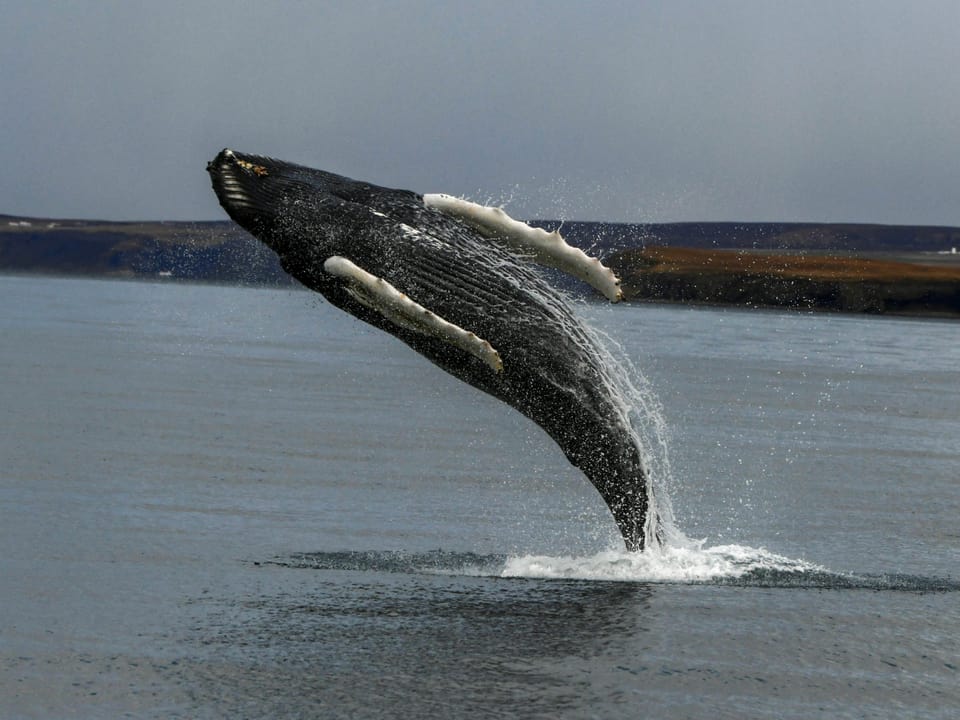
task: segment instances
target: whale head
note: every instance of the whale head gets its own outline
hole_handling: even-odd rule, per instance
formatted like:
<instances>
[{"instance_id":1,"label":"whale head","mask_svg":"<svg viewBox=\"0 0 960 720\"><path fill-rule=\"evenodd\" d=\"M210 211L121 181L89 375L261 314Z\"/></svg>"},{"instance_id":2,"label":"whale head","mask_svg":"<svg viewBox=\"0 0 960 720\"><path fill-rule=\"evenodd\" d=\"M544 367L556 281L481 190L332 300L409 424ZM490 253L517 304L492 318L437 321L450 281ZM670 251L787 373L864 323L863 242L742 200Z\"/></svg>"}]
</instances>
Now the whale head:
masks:
<instances>
[{"instance_id":1,"label":"whale head","mask_svg":"<svg viewBox=\"0 0 960 720\"><path fill-rule=\"evenodd\" d=\"M329 215L342 200L337 200L336 187L341 184L339 176L267 157L237 152L224 148L207 166L214 190L221 205L235 222L278 252L283 252L292 241L297 241L310 229L309 225ZM315 229L321 230L330 223L323 223Z\"/></svg>"},{"instance_id":2,"label":"whale head","mask_svg":"<svg viewBox=\"0 0 960 720\"><path fill-rule=\"evenodd\" d=\"M359 205L377 213L401 195L406 202L415 198L420 206L423 197L409 191L381 188L332 173L267 157L223 149L207 166L214 190L221 205L235 222L283 256L291 247L302 246L304 237L310 237L316 250L335 242L336 236L351 233L348 206L354 209Z\"/></svg>"},{"instance_id":3,"label":"whale head","mask_svg":"<svg viewBox=\"0 0 960 720\"><path fill-rule=\"evenodd\" d=\"M298 203L315 201L322 190L322 183L308 176L298 177L296 166L266 157L239 153L224 148L207 166L214 190L221 205L233 220L255 235L264 238L273 235L282 216L289 215L289 209Z\"/></svg>"}]
</instances>

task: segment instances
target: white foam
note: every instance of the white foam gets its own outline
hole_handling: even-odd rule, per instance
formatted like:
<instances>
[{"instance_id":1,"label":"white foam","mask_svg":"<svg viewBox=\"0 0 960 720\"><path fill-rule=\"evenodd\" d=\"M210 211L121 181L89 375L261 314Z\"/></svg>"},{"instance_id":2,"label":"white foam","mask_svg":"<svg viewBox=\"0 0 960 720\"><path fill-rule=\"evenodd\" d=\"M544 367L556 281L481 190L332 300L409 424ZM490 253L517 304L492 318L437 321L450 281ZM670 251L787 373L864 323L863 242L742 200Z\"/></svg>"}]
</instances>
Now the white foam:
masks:
<instances>
[{"instance_id":1,"label":"white foam","mask_svg":"<svg viewBox=\"0 0 960 720\"><path fill-rule=\"evenodd\" d=\"M669 455L669 431L661 404L646 377L631 361L621 345L585 318L584 331L591 336L601 356L601 379L607 385L626 426L631 428L634 442L640 454L647 481L648 499L648 515L644 530L644 547L654 551L664 547L689 547L695 544L675 524L669 490L674 481Z\"/></svg>"},{"instance_id":2,"label":"white foam","mask_svg":"<svg viewBox=\"0 0 960 720\"><path fill-rule=\"evenodd\" d=\"M666 546L650 551L635 553L619 550L609 550L585 557L556 557L531 555L508 558L500 575L506 577L671 583L696 583L738 578L753 571L808 572L825 570L822 567L769 552L765 549L734 545L705 547L700 543L689 546Z\"/></svg>"}]
</instances>

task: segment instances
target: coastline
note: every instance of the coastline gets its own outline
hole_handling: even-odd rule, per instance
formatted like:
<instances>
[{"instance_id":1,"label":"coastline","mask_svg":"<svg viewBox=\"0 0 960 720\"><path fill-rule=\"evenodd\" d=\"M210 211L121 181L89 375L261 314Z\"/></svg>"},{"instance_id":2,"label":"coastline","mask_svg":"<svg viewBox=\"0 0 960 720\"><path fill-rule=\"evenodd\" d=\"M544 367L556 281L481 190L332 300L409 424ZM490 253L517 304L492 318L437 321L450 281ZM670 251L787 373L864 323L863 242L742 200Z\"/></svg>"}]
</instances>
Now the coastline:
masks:
<instances>
[{"instance_id":1,"label":"coastline","mask_svg":"<svg viewBox=\"0 0 960 720\"><path fill-rule=\"evenodd\" d=\"M621 277L625 300L751 308L774 308L862 314L952 318L960 318L960 254L932 256L926 253L912 253L893 260L881 253L838 254L780 253L724 249L708 250L654 246L623 251L610 258L608 263Z\"/></svg>"},{"instance_id":2,"label":"coastline","mask_svg":"<svg viewBox=\"0 0 960 720\"><path fill-rule=\"evenodd\" d=\"M960 237L960 229L898 226L803 225L803 232L791 226L788 243L782 234L758 247L757 235L771 223L689 223L681 227L696 229L697 237L678 234L678 224L638 226L603 223L565 223L562 230L570 243L595 251L621 278L626 301L730 307L747 309L772 308L863 314L960 319L960 255L950 243ZM73 276L283 287L297 286L271 251L228 221L192 222L124 222L28 218L0 214L0 272L7 274ZM840 246L824 250L821 240L828 235ZM575 281L564 287L573 292L584 292ZM700 239L709 236L713 245L705 247ZM839 227L849 234L841 238Z\"/></svg>"}]
</instances>

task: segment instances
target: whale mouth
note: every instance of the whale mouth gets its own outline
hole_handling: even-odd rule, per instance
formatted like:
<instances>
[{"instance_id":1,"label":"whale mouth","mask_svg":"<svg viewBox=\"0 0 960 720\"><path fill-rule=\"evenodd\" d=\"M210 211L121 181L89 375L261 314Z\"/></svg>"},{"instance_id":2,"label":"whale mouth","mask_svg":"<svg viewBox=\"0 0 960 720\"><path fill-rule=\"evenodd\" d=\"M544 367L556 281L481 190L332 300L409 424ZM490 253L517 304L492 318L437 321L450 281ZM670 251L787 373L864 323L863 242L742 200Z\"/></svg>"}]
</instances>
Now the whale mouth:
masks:
<instances>
[{"instance_id":1,"label":"whale mouth","mask_svg":"<svg viewBox=\"0 0 960 720\"><path fill-rule=\"evenodd\" d=\"M243 224L243 220L249 220L254 216L264 212L267 208L266 204L255 202L258 180L270 175L265 166L225 148L211 161L207 164L207 172L210 174L214 190L221 204L234 219Z\"/></svg>"},{"instance_id":2,"label":"whale mouth","mask_svg":"<svg viewBox=\"0 0 960 720\"><path fill-rule=\"evenodd\" d=\"M301 204L311 205L328 196L338 176L259 155L243 154L225 147L207 166L213 188L221 205L232 219L256 236L267 231L285 220Z\"/></svg>"}]
</instances>

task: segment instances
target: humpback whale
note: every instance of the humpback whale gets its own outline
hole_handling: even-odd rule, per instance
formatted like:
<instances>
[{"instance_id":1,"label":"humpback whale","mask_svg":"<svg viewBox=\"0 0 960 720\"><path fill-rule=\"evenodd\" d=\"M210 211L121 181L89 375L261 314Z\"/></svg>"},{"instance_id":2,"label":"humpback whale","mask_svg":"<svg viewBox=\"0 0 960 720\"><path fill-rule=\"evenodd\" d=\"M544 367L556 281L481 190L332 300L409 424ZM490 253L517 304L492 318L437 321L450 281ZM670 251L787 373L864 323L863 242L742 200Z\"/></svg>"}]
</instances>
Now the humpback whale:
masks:
<instances>
[{"instance_id":1,"label":"humpback whale","mask_svg":"<svg viewBox=\"0 0 960 720\"><path fill-rule=\"evenodd\" d=\"M507 403L542 427L595 487L608 506L628 550L638 551L660 540L659 520L649 516L649 487L636 434L631 429L627 408L618 398L596 339L570 309L563 293L557 291L531 263L551 265L591 283L612 301L620 300L619 281L601 262L566 244L560 236L516 221L497 208L488 208L452 197L386 188L285 161L223 149L207 166L219 203L234 221L276 252L284 269L307 287L322 294L331 304L394 336L450 374Z\"/></svg>"}]
</instances>

